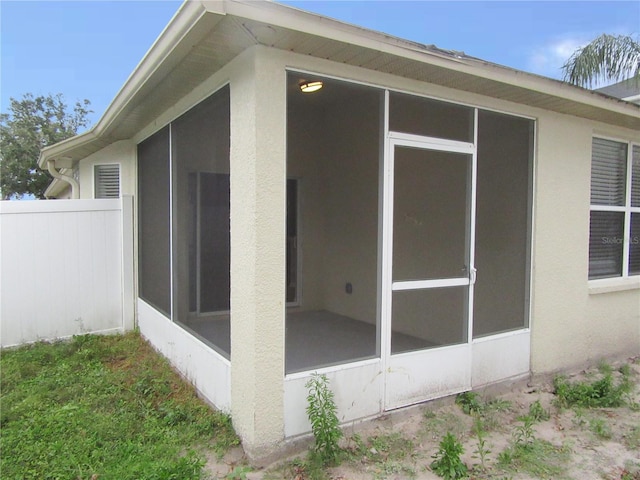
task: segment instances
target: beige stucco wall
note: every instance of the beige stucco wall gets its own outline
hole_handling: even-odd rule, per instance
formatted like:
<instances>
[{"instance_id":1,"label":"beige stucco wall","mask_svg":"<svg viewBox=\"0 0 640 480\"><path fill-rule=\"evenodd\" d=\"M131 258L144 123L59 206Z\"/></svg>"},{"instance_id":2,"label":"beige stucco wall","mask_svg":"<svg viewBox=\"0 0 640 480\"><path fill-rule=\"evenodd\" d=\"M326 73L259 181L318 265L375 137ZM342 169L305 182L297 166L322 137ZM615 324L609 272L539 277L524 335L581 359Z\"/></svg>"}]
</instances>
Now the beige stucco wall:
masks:
<instances>
[{"instance_id":1,"label":"beige stucco wall","mask_svg":"<svg viewBox=\"0 0 640 480\"><path fill-rule=\"evenodd\" d=\"M535 211L533 277L532 370L535 374L575 368L605 357L640 353L640 280L636 277L635 282L618 279L605 281L617 291L595 294L595 286L598 282L588 282L588 256L591 144L592 136L604 134L623 140L640 140L638 133L608 127L573 117L544 113L538 121L537 177Z\"/></svg>"},{"instance_id":2,"label":"beige stucco wall","mask_svg":"<svg viewBox=\"0 0 640 480\"><path fill-rule=\"evenodd\" d=\"M285 136L285 71L271 61L265 49L257 48L243 53L231 75L231 299L231 396L233 423L249 455L259 459L273 452L284 436L284 324L285 302L285 198L286 191Z\"/></svg>"},{"instance_id":3,"label":"beige stucco wall","mask_svg":"<svg viewBox=\"0 0 640 480\"><path fill-rule=\"evenodd\" d=\"M136 191L136 143L130 140L119 141L107 146L82 160L79 164L79 172L80 198L87 199L94 198L94 169L95 165L106 164L119 164L120 168L120 191L121 195L135 195Z\"/></svg>"}]
</instances>

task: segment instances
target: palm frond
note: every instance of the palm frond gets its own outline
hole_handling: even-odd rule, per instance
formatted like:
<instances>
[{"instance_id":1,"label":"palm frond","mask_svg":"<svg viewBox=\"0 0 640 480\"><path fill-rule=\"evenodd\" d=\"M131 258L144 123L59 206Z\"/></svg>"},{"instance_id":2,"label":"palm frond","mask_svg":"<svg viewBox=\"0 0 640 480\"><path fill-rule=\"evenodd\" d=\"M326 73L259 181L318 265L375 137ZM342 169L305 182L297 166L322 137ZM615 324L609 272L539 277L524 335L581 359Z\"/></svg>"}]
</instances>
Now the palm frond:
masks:
<instances>
[{"instance_id":1,"label":"palm frond","mask_svg":"<svg viewBox=\"0 0 640 480\"><path fill-rule=\"evenodd\" d=\"M591 87L597 80L610 81L619 81L635 77L640 79L640 44L630 36L620 35L618 36L603 34L584 47L576 51L563 66L564 80L573 84L585 87Z\"/></svg>"}]
</instances>

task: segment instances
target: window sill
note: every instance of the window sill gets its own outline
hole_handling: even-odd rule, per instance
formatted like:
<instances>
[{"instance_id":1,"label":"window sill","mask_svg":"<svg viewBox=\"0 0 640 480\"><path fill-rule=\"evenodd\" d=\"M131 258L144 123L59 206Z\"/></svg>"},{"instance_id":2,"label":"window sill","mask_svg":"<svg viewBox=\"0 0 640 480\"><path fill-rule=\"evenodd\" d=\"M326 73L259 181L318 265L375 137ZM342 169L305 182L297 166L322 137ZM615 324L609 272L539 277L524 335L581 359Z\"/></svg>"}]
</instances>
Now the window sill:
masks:
<instances>
[{"instance_id":1,"label":"window sill","mask_svg":"<svg viewBox=\"0 0 640 480\"><path fill-rule=\"evenodd\" d=\"M620 278L611 278L596 280L592 280L588 282L589 292L590 295L623 291L630 290L640 289L640 276L632 276L634 277Z\"/></svg>"}]
</instances>

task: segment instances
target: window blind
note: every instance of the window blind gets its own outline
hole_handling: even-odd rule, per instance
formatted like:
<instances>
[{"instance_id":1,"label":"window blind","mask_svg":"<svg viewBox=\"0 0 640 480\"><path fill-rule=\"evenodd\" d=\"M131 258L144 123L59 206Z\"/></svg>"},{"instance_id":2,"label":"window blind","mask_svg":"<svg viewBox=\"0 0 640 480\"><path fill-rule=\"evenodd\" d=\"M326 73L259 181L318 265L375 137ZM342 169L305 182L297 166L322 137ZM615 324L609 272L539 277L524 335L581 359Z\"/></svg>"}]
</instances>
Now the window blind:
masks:
<instances>
[{"instance_id":1,"label":"window blind","mask_svg":"<svg viewBox=\"0 0 640 480\"><path fill-rule=\"evenodd\" d=\"M591 205L624 206L625 202L626 169L627 145L623 143L594 137L592 151L591 188Z\"/></svg>"},{"instance_id":2,"label":"window blind","mask_svg":"<svg viewBox=\"0 0 640 480\"><path fill-rule=\"evenodd\" d=\"M629 261L629 275L640 275L640 213L631 213L630 232Z\"/></svg>"},{"instance_id":3,"label":"window blind","mask_svg":"<svg viewBox=\"0 0 640 480\"><path fill-rule=\"evenodd\" d=\"M640 145L634 145L632 152L632 167L631 190L631 207L640 207Z\"/></svg>"}]
</instances>

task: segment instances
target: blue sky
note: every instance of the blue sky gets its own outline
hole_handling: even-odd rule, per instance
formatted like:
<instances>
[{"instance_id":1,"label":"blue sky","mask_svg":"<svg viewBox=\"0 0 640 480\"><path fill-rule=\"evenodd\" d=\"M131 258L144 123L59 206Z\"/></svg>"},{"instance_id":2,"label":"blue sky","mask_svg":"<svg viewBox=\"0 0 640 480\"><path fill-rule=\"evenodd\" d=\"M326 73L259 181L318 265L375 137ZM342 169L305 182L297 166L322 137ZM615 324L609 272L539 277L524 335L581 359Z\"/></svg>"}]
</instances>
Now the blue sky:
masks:
<instances>
[{"instance_id":1,"label":"blue sky","mask_svg":"<svg viewBox=\"0 0 640 480\"><path fill-rule=\"evenodd\" d=\"M19 98L26 92L37 94L62 93L69 104L87 97L92 102L92 122L96 122L145 53L181 4L177 1L20 1L0 0L0 110L6 113L10 97ZM454 50L507 66L556 78L561 77L560 66L575 49L602 33L639 35L640 31L640 1L538 1L534 2L520 1L298 1L283 3L410 40Z\"/></svg>"}]
</instances>

